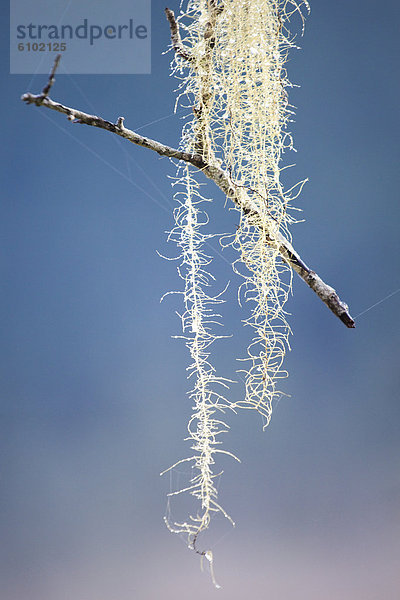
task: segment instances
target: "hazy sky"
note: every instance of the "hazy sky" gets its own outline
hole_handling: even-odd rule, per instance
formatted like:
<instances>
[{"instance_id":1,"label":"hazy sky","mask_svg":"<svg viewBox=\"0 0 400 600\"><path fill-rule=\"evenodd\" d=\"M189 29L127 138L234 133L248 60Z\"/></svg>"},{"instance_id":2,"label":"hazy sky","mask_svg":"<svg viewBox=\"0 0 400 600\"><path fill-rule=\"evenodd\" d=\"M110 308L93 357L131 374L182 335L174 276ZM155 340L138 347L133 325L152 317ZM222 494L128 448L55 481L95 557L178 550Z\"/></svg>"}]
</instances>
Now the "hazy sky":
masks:
<instances>
[{"instance_id":1,"label":"hazy sky","mask_svg":"<svg viewBox=\"0 0 400 600\"><path fill-rule=\"evenodd\" d=\"M306 221L293 227L294 244L309 265L339 291L357 322L356 330L347 330L297 277L288 306L293 334L286 366L291 375L281 386L288 396L276 405L270 427L263 433L261 418L248 412L228 417L231 428L224 445L243 461L221 460L220 501L238 525L216 520L207 541L214 553L217 579L224 589L216 591L183 540L167 531L162 520L168 509L166 495L180 476L160 478L158 473L190 452L184 439L191 408L185 370L189 361L183 343L170 337L180 333L179 295L158 302L165 291L181 289L175 265L156 254L177 255L165 234L172 226L171 162L99 130L70 123L58 113L23 105L19 98L24 91L41 92L46 76L9 75L8 6L2 2L2 199L2 317L0 497L1 597L5 600L171 600L191 598L298 600L398 600L400 551L399 328L400 288L399 253L399 2L314 0L299 52L293 53L287 69L292 82L302 86L290 91L298 115L292 128L298 153L285 156L286 164L296 163L287 181L310 178L298 202ZM114 121L123 114L126 126L176 147L184 113L173 115L176 82L169 75L169 32L161 0L152 1L152 75L58 76L51 98ZM234 336L214 346L218 371L235 379L236 357L243 357L249 333L242 325L229 252L212 262L219 289L231 281L223 308L225 332ZM212 198L210 232L233 232L238 215L224 207L224 197L210 184L205 190ZM243 393L239 383L230 390L234 400ZM172 515L178 517L179 504L171 504Z\"/></svg>"}]
</instances>

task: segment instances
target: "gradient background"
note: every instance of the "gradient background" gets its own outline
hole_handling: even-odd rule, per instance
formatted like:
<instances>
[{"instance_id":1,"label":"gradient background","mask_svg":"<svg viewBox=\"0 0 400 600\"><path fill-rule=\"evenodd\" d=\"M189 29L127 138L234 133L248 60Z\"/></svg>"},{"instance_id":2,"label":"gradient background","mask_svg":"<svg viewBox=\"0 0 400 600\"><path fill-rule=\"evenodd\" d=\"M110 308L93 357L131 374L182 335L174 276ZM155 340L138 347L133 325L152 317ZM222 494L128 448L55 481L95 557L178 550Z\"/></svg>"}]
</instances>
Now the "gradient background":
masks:
<instances>
[{"instance_id":1,"label":"gradient background","mask_svg":"<svg viewBox=\"0 0 400 600\"><path fill-rule=\"evenodd\" d=\"M171 227L172 196L168 176L175 172L171 163L105 132L71 123L56 113L23 105L19 98L24 91L41 92L46 78L8 75L8 13L3 1L2 70L2 279L6 285L1 300L2 338L0 567L2 600L144 600L269 598L275 600L397 600L400 596L399 309L400 304L398 167L399 125L398 29L400 10L398 1L350 0L346 3L314 1L300 52L293 53L288 67L291 80L302 88L292 90L291 101L298 107L294 133L298 153L287 156L286 164L297 162L287 181L310 177L299 202L307 221L292 228L295 246L307 262L348 301L354 317L394 292L398 292L358 317L356 330L347 330L297 277L288 309L294 334L286 365L291 375L281 387L288 395L275 408L271 425L263 434L261 418L248 412L229 417L231 429L224 446L240 456L243 462L221 461L220 501L237 523L235 530L218 518L205 544L214 551L217 579L224 589L216 591L183 540L163 527L167 493L176 482L158 473L190 452L183 439L190 410L185 373L188 360L184 344L169 337L179 332L179 296L171 296L159 304L163 292L181 287L173 262L162 261L155 250L173 257L175 250L163 233ZM59 76L50 96L64 103L113 120L124 114L126 126L176 146L182 121L173 114L175 80L169 77L169 33L161 0L152 1L153 62L151 76ZM213 261L219 289L231 280L224 307L225 332L235 336L214 346L219 373L234 377L235 357L243 355L249 333L242 327L228 251ZM212 185L211 232L232 231L238 215L223 208L223 196ZM234 386L230 397L240 398L241 385Z\"/></svg>"}]
</instances>

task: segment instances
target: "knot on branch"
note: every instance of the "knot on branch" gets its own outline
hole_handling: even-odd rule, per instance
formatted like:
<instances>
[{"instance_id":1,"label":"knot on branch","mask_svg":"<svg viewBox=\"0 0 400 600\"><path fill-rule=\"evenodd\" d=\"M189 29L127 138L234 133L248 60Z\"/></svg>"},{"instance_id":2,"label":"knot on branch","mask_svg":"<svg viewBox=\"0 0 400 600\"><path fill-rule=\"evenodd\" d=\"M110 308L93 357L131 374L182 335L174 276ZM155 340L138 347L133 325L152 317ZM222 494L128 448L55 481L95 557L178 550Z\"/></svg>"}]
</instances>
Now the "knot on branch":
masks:
<instances>
[{"instance_id":1,"label":"knot on branch","mask_svg":"<svg viewBox=\"0 0 400 600\"><path fill-rule=\"evenodd\" d=\"M124 117L119 117L116 122L116 127L121 131L125 129L124 124Z\"/></svg>"}]
</instances>

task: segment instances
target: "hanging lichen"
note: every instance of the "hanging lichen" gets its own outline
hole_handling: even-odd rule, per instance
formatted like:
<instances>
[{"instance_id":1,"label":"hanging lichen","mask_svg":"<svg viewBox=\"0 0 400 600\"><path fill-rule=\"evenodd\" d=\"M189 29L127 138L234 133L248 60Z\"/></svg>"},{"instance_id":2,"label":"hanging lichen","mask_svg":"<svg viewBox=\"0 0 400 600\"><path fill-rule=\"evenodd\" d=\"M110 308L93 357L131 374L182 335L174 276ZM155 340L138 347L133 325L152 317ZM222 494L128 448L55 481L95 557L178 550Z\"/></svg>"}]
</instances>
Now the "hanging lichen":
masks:
<instances>
[{"instance_id":1,"label":"hanging lichen","mask_svg":"<svg viewBox=\"0 0 400 600\"><path fill-rule=\"evenodd\" d=\"M182 4L182 11L178 19L179 29L169 13L175 51L173 72L180 80L178 101L191 106L191 116L182 133L181 150L202 155L207 165L223 168L229 175L238 195L244 194L255 209L251 212L241 210L238 231L229 242L239 253L233 268L244 278L238 294L248 305L250 310L244 320L253 330L253 338L243 359L245 390L242 401L231 403L217 391L219 384L226 385L227 381L217 376L210 362L210 345L215 339L213 305L222 301L220 296L211 297L206 294L211 275L206 272L211 259L202 251L207 235L200 230L207 220L197 204L203 200L192 167L186 165L178 170L176 182L178 206L175 212L175 226L169 237L176 241L181 252L180 274L184 281L185 312L182 316L183 334L192 358L189 376L195 381L190 396L195 406L188 428L194 454L183 462L192 461L193 475L187 487L170 493L177 494L187 491L201 502L196 514L179 523L166 522L172 531L187 533L190 546L196 549L197 536L208 527L213 512L219 511L228 516L218 503L213 470L215 453L224 452L217 445L217 436L228 427L215 414L228 408L255 408L264 418L265 426L269 423L273 402L279 393L276 382L287 375L282 366L290 332L284 307L291 289L291 270L280 260L277 240L283 235L290 240L288 228L293 219L290 215L290 203L299 193L302 184L285 192L281 180L281 159L284 151L293 147L288 125L293 113L289 104L287 90L290 86L284 66L289 49L295 46L287 27L293 13L298 12L303 20L301 6L308 8L307 2L296 3L290 0L189 0ZM211 552L200 552L211 561Z\"/></svg>"}]
</instances>

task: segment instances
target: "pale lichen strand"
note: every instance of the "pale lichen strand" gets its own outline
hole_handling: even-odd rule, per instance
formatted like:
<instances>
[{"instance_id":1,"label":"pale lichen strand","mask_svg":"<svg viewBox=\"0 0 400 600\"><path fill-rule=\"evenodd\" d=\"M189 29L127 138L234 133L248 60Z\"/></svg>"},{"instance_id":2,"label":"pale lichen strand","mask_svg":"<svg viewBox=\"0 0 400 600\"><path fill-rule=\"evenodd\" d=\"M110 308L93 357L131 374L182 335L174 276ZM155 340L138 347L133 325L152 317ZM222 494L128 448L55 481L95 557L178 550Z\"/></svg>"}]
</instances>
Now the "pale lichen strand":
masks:
<instances>
[{"instance_id":1,"label":"pale lichen strand","mask_svg":"<svg viewBox=\"0 0 400 600\"><path fill-rule=\"evenodd\" d=\"M217 476L213 471L214 455L218 453L233 455L219 447L218 436L227 430L228 426L221 418L217 418L216 413L224 413L231 405L220 391L228 387L229 381L216 375L215 369L209 362L209 347L218 337L213 331L220 318L215 306L223 302L220 294L211 295L209 291L213 277L206 271L211 260L203 250L204 242L212 236L201 231L207 220L200 204L206 201L200 193L199 183L193 178L190 165L179 166L174 186L178 187L175 197L178 205L174 212L175 226L169 234L169 239L175 241L180 251L180 265L178 271L184 282L184 311L181 317L183 334L175 337L183 338L189 350L192 361L188 368L188 378L195 381L189 395L193 405L193 413L188 425L189 439L194 455L176 463L171 469L184 462L192 462L192 475L186 487L170 492L170 496L188 492L199 501L200 506L196 514L190 516L183 522L172 522L166 516L165 520L169 529L174 532L187 534L189 545L197 551L196 542L198 534L208 528L212 514L221 511L229 520L230 518L217 502L217 491L214 481ZM207 559L212 556L208 550ZM207 552L200 552L204 557Z\"/></svg>"}]
</instances>

